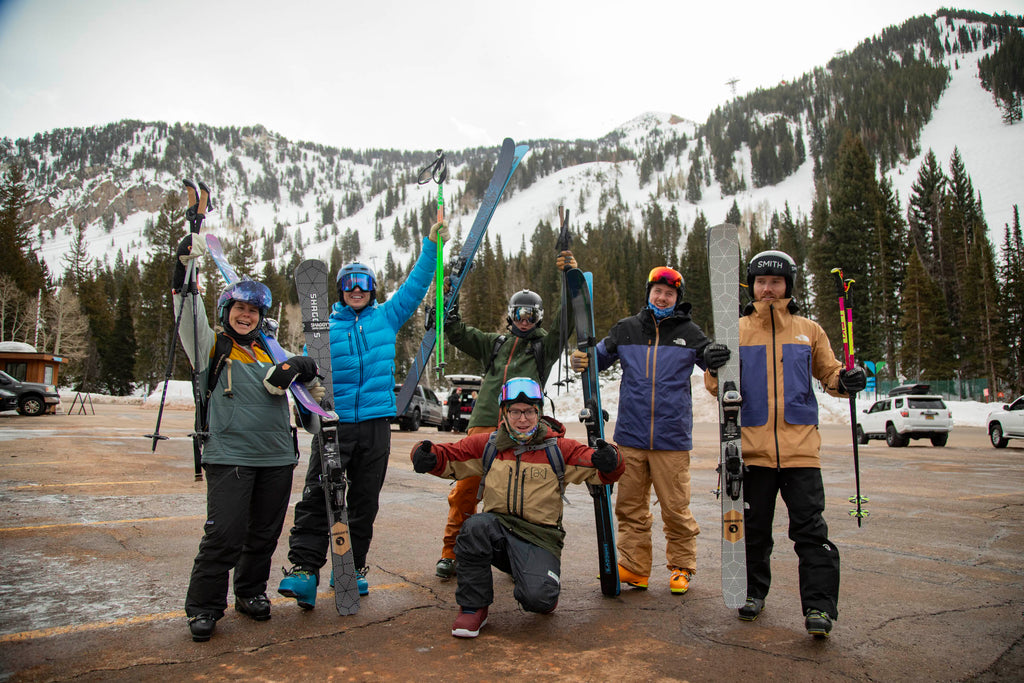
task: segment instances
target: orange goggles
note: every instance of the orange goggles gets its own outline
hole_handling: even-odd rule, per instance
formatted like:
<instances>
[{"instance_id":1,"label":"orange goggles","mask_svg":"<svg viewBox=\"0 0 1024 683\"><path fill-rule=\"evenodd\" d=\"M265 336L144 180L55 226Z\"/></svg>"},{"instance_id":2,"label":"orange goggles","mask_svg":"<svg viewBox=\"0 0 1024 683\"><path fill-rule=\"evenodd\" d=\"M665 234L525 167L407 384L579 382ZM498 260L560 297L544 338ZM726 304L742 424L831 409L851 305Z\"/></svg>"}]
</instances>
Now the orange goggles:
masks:
<instances>
[{"instance_id":1,"label":"orange goggles","mask_svg":"<svg viewBox=\"0 0 1024 683\"><path fill-rule=\"evenodd\" d=\"M682 287L683 278L679 272L669 267L656 267L650 271L648 278L648 284L664 284L676 288Z\"/></svg>"}]
</instances>

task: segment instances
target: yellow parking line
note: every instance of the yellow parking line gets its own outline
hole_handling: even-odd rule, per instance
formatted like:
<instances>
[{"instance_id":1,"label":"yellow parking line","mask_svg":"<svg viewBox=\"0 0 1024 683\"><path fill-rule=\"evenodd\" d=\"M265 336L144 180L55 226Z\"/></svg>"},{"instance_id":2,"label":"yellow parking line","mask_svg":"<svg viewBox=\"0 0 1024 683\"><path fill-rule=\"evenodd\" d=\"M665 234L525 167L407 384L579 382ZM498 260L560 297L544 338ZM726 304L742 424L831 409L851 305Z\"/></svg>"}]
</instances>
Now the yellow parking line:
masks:
<instances>
[{"instance_id":1,"label":"yellow parking line","mask_svg":"<svg viewBox=\"0 0 1024 683\"><path fill-rule=\"evenodd\" d=\"M2 635L0 635L0 643L24 641L55 636L99 630L109 628L186 618L185 611L177 611L152 614L121 618L110 621L47 628ZM372 587L375 593L410 586L406 581L393 584L386 584ZM275 605L293 602L293 598L278 597L270 601ZM325 602L333 595L333 590L318 592L318 598ZM228 610L226 614L230 614L232 610Z\"/></svg>"},{"instance_id":2,"label":"yellow parking line","mask_svg":"<svg viewBox=\"0 0 1024 683\"><path fill-rule=\"evenodd\" d=\"M50 484L32 484L14 487L10 487L6 490L13 491L43 488L55 488L81 486L95 486L114 485L137 484L147 484L162 483L158 480L150 480L146 481L130 481L108 482L86 482L72 483Z\"/></svg>"},{"instance_id":3,"label":"yellow parking line","mask_svg":"<svg viewBox=\"0 0 1024 683\"><path fill-rule=\"evenodd\" d=\"M190 516L165 517L149 518L143 518L120 520L99 521L72 523L39 525L33 526L9 527L0 527L0 533L7 532L50 529L66 527L74 527L98 525L108 525L155 522L181 520L203 519L206 515L194 515Z\"/></svg>"}]
</instances>

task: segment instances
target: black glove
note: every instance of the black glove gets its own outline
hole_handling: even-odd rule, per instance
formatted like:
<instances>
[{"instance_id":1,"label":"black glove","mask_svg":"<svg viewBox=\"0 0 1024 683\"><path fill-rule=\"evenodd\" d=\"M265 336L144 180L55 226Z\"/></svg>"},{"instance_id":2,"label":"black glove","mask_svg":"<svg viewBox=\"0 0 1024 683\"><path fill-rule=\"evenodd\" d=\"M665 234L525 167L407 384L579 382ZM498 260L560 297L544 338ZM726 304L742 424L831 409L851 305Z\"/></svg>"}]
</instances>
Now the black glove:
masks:
<instances>
[{"instance_id":1,"label":"black glove","mask_svg":"<svg viewBox=\"0 0 1024 683\"><path fill-rule=\"evenodd\" d=\"M596 441L596 448L591 458L592 463L594 467L603 473L609 473L614 471L619 465L619 457L618 452L615 446L606 442L603 438Z\"/></svg>"},{"instance_id":2,"label":"black glove","mask_svg":"<svg viewBox=\"0 0 1024 683\"><path fill-rule=\"evenodd\" d=\"M191 233L183 237L178 246L175 253L175 262L172 280L172 290L176 292L182 292L185 286L186 267L181 257L190 255L192 247L192 234Z\"/></svg>"},{"instance_id":3,"label":"black glove","mask_svg":"<svg viewBox=\"0 0 1024 683\"><path fill-rule=\"evenodd\" d=\"M437 462L437 455L431 452L432 444L429 440L420 443L412 455L412 459L414 471L418 473L426 473L431 471L436 468Z\"/></svg>"},{"instance_id":4,"label":"black glove","mask_svg":"<svg viewBox=\"0 0 1024 683\"><path fill-rule=\"evenodd\" d=\"M838 378L839 389L848 394L852 395L866 388L866 374L863 368L855 367L851 370L844 369L840 371Z\"/></svg>"},{"instance_id":5,"label":"black glove","mask_svg":"<svg viewBox=\"0 0 1024 683\"><path fill-rule=\"evenodd\" d=\"M319 376L319 370L314 360L307 356L293 356L270 368L263 382L266 389L273 394L283 394L294 381L307 382L311 381Z\"/></svg>"},{"instance_id":6,"label":"black glove","mask_svg":"<svg viewBox=\"0 0 1024 683\"><path fill-rule=\"evenodd\" d=\"M731 356L731 352L729 348L723 344L717 343L711 343L704 347L703 356L704 363L707 369L712 370L716 370L726 364Z\"/></svg>"}]
</instances>

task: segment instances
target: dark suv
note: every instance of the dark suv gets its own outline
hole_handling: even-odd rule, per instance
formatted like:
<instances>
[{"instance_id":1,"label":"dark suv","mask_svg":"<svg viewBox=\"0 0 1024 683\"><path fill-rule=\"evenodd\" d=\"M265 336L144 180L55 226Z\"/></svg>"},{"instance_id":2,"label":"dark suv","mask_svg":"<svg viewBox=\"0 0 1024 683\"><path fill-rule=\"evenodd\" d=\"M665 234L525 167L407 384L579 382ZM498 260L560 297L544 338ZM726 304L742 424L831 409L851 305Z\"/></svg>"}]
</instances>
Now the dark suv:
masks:
<instances>
[{"instance_id":1,"label":"dark suv","mask_svg":"<svg viewBox=\"0 0 1024 683\"><path fill-rule=\"evenodd\" d=\"M54 386L30 382L21 382L4 372L0 371L0 388L12 393L17 397L17 409L23 415L35 416L48 412L56 412L56 407L60 402L60 396Z\"/></svg>"}]
</instances>

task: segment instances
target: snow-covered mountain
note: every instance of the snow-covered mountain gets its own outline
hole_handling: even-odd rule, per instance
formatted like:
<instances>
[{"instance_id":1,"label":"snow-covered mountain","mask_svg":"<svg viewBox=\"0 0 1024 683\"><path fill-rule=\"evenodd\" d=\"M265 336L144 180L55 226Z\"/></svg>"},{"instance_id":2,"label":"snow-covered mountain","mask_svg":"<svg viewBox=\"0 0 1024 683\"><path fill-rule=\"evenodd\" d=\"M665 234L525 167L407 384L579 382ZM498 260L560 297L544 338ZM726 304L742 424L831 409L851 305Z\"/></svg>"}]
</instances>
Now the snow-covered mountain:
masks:
<instances>
[{"instance_id":1,"label":"snow-covered mountain","mask_svg":"<svg viewBox=\"0 0 1024 683\"><path fill-rule=\"evenodd\" d=\"M38 251L53 273L61 273L78 225L84 225L91 256L111 264L119 253L144 258L150 247L144 233L170 190L181 191L181 176L199 177L214 187L218 210L209 215L204 228L234 241L244 237L263 255L265 239L274 242L273 255L282 267L296 250L305 257L329 259L331 249L348 230L359 236L359 259L381 269L389 253L398 264L407 264L413 247L399 248L391 235L394 223L413 223L436 189L416 182L416 171L434 156L428 152L352 151L289 141L262 128L213 128L205 125L123 122L102 128L54 131L46 136L48 146L28 140L0 141L0 163L17 156L27 163L31 199L28 220L37 227ZM643 208L656 200L666 213L674 206L686 231L701 211L713 223L722 220L735 201L746 219L753 214L762 228L787 202L794 216L809 215L814 189L811 156L778 184L725 195L714 178L702 188L702 200L692 204L684 199L685 179L704 126L666 113L644 113L596 141L533 141L521 174L531 174L521 188L514 182L488 229L492 241L499 235L506 252L518 251L542 220L555 223L559 204L571 209L573 227L598 224L609 204L621 201L634 228L641 226ZM887 171L905 207L923 155L931 148L945 167L956 146L983 201L993 243L999 247L1004 224L1011 221L1013 205L1024 203L1024 178L1019 171L1024 152L1024 124L1004 125L998 107L979 82L977 60L996 49L992 46L943 56L951 78L921 133L918 154ZM493 149L450 153L451 175L445 189L452 231L467 230L476 213L476 200L462 199L473 176L489 175L501 140L495 140ZM733 157L737 177L751 178L751 151L745 143ZM645 182L641 183L641 160L653 150L670 150ZM946 41L970 21L935 18L936 26ZM791 121L811 146L806 119ZM703 144L706 166L709 144Z\"/></svg>"}]
</instances>

